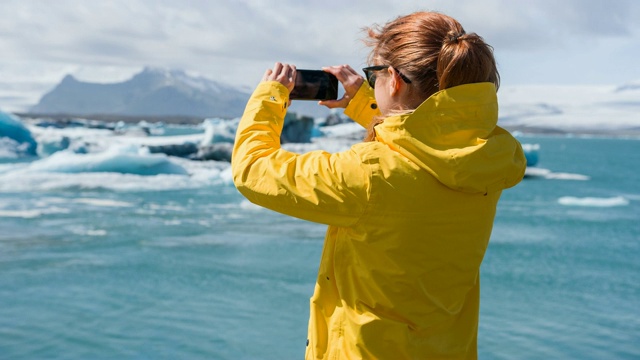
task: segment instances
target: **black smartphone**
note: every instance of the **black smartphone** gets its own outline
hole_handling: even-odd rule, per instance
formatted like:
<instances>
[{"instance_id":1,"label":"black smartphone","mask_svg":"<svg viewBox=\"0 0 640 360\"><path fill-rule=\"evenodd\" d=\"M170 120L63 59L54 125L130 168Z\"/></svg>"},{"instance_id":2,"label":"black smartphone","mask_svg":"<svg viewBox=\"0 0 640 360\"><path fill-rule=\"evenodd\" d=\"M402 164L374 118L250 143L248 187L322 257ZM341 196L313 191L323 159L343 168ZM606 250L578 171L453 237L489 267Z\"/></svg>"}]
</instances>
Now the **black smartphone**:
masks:
<instances>
[{"instance_id":1,"label":"black smartphone","mask_svg":"<svg viewBox=\"0 0 640 360\"><path fill-rule=\"evenodd\" d=\"M297 69L295 85L290 94L290 100L333 100L337 99L338 91L338 80L334 75L320 70L305 70Z\"/></svg>"}]
</instances>

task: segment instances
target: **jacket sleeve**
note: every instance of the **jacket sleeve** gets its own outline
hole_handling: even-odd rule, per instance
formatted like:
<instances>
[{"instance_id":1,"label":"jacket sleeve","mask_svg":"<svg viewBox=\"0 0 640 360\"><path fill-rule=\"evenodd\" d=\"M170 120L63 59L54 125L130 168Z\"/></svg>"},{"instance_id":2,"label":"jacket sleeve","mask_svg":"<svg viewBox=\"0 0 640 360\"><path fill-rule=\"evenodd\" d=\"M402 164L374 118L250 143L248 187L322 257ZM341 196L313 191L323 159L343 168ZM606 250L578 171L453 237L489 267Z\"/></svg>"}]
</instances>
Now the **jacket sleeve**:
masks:
<instances>
[{"instance_id":1,"label":"jacket sleeve","mask_svg":"<svg viewBox=\"0 0 640 360\"><path fill-rule=\"evenodd\" d=\"M374 117L381 115L374 96L374 91L365 80L358 91L345 109L344 112L347 116L366 128L368 127Z\"/></svg>"},{"instance_id":2,"label":"jacket sleeve","mask_svg":"<svg viewBox=\"0 0 640 360\"><path fill-rule=\"evenodd\" d=\"M359 155L353 150L332 154L322 151L315 151L300 155L281 149L280 140L289 93L285 87L276 81L261 82L252 95L238 126L232 157L232 170L234 183L240 192L253 203L281 213L307 220L331 225L348 226L357 222L365 209L367 202L370 180L367 166L363 165Z\"/></svg>"}]
</instances>

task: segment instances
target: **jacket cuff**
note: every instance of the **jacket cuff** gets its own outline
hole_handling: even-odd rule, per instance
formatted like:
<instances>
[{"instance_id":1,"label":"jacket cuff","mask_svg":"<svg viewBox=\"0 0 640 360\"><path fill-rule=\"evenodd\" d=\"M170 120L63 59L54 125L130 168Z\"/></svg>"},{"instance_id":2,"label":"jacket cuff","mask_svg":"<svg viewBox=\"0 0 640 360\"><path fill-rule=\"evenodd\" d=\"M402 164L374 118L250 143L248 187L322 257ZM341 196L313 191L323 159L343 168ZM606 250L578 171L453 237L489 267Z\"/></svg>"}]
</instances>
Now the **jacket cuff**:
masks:
<instances>
[{"instance_id":1,"label":"jacket cuff","mask_svg":"<svg viewBox=\"0 0 640 360\"><path fill-rule=\"evenodd\" d=\"M256 139L250 135L261 134L260 141L272 141L279 145L280 137L284 124L284 120L289 100L289 90L277 81L265 81L258 84L247 103L243 114L238 125L235 141L234 156L237 148L241 143Z\"/></svg>"},{"instance_id":2,"label":"jacket cuff","mask_svg":"<svg viewBox=\"0 0 640 360\"><path fill-rule=\"evenodd\" d=\"M375 116L381 115L376 101L374 95L374 91L365 80L345 109L343 113L364 127L367 127Z\"/></svg>"},{"instance_id":3,"label":"jacket cuff","mask_svg":"<svg viewBox=\"0 0 640 360\"><path fill-rule=\"evenodd\" d=\"M253 107L261 107L264 109L268 109L271 114L284 119L289 102L289 90L282 84L276 81L262 81L256 88L252 94L245 113L249 110L254 110Z\"/></svg>"}]
</instances>

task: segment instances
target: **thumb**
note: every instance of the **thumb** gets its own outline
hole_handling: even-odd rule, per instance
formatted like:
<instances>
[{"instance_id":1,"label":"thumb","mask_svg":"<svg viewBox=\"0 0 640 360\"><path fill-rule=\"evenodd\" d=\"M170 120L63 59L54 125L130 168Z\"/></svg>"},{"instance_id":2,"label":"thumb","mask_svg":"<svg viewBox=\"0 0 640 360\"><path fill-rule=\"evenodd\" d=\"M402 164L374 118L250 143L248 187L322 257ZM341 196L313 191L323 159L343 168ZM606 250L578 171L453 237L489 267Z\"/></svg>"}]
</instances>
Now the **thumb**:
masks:
<instances>
[{"instance_id":1,"label":"thumb","mask_svg":"<svg viewBox=\"0 0 640 360\"><path fill-rule=\"evenodd\" d=\"M335 100L327 100L319 101L318 104L321 105L325 106L329 108L346 108L352 98L349 95L345 93L342 98Z\"/></svg>"},{"instance_id":2,"label":"thumb","mask_svg":"<svg viewBox=\"0 0 640 360\"><path fill-rule=\"evenodd\" d=\"M345 108L349 101L345 102L341 99L339 100L327 100L319 101L318 104L326 107L331 109L336 108Z\"/></svg>"}]
</instances>

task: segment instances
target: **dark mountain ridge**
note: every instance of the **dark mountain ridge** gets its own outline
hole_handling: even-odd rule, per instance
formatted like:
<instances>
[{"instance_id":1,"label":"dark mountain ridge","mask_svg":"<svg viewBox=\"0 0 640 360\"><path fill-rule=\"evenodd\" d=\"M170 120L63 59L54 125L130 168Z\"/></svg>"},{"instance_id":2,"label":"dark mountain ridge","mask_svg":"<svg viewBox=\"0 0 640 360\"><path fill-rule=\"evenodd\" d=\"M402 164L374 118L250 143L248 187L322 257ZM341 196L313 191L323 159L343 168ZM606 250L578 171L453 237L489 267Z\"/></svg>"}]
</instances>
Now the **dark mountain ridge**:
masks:
<instances>
[{"instance_id":1,"label":"dark mountain ridge","mask_svg":"<svg viewBox=\"0 0 640 360\"><path fill-rule=\"evenodd\" d=\"M147 67L125 82L103 84L80 81L68 74L53 90L43 96L37 105L29 109L31 113L49 114L98 115L146 116L160 117L164 116L209 117L231 118L240 116L250 95L248 92L202 77L191 76L180 70L172 70Z\"/></svg>"}]
</instances>

